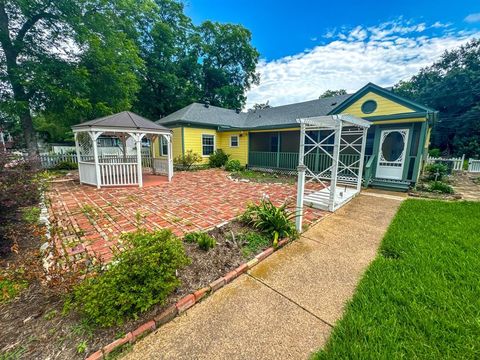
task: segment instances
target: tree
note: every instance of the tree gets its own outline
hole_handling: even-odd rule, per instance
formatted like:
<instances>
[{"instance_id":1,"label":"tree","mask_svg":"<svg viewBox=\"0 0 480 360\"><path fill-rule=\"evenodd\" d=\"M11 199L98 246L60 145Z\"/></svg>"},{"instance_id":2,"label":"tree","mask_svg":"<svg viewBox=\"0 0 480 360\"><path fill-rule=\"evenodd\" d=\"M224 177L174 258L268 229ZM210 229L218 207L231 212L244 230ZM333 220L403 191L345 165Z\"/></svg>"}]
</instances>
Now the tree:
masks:
<instances>
[{"instance_id":1,"label":"tree","mask_svg":"<svg viewBox=\"0 0 480 360\"><path fill-rule=\"evenodd\" d=\"M259 75L256 71L256 65L260 54L251 44L251 32L240 25L215 23L207 20L199 27L200 55L202 62L202 84L201 91L203 100L207 100L213 105L234 109L242 108L246 101L245 92L254 84L259 84Z\"/></svg>"},{"instance_id":2,"label":"tree","mask_svg":"<svg viewBox=\"0 0 480 360\"><path fill-rule=\"evenodd\" d=\"M251 110L254 110L267 109L272 107L269 104L269 102L268 100L264 103L256 103L252 106Z\"/></svg>"},{"instance_id":3,"label":"tree","mask_svg":"<svg viewBox=\"0 0 480 360\"><path fill-rule=\"evenodd\" d=\"M437 147L444 151L458 155L464 154L468 156L480 156L480 39L475 39L456 49L445 52L440 59L431 66L423 69L409 80L400 82L395 86L393 91L401 95L428 106L439 111L439 120L434 124L431 142L432 147Z\"/></svg>"},{"instance_id":4,"label":"tree","mask_svg":"<svg viewBox=\"0 0 480 360\"><path fill-rule=\"evenodd\" d=\"M321 94L319 98L326 98L339 95L346 95L347 93L348 92L344 89L340 89L338 90L327 90L322 94Z\"/></svg>"}]
</instances>

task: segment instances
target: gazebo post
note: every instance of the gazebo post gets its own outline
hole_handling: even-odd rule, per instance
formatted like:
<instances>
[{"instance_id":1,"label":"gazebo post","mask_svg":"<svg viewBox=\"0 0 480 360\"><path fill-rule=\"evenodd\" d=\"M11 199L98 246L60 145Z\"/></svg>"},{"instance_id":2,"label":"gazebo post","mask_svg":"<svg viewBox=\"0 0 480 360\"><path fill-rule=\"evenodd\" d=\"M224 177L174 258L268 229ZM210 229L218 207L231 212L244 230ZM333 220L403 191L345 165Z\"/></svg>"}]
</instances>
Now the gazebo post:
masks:
<instances>
[{"instance_id":1,"label":"gazebo post","mask_svg":"<svg viewBox=\"0 0 480 360\"><path fill-rule=\"evenodd\" d=\"M336 190L338 171L338 163L339 159L340 147L342 128L342 120L337 118L336 125L335 123L334 130L335 134L334 137L333 156L331 176L330 189L330 194L328 208L329 206L329 211L333 212L335 209Z\"/></svg>"},{"instance_id":2,"label":"gazebo post","mask_svg":"<svg viewBox=\"0 0 480 360\"><path fill-rule=\"evenodd\" d=\"M142 165L142 161L141 146L142 138L146 135L143 133L141 134L134 134L135 136L134 138L136 142L137 160L137 166L138 184L140 188L143 187L143 182Z\"/></svg>"},{"instance_id":3,"label":"gazebo post","mask_svg":"<svg viewBox=\"0 0 480 360\"><path fill-rule=\"evenodd\" d=\"M81 160L80 157L80 148L78 142L78 134L79 133L75 132L74 133L75 148L76 152L77 164L79 164ZM81 171L81 166L78 166L79 172L80 185L81 183L82 185L82 180L81 182L82 177L80 173Z\"/></svg>"},{"instance_id":4,"label":"gazebo post","mask_svg":"<svg viewBox=\"0 0 480 360\"><path fill-rule=\"evenodd\" d=\"M169 135L167 136L166 136L168 148L168 155L167 159L168 163L168 181L170 182L173 176L173 152L172 141L172 137L173 136Z\"/></svg>"},{"instance_id":5,"label":"gazebo post","mask_svg":"<svg viewBox=\"0 0 480 360\"><path fill-rule=\"evenodd\" d=\"M90 131L89 134L91 139L93 143L94 161L95 166L96 178L97 189L101 189L101 179L100 168L99 164L98 155L97 140L101 133L102 132L98 132Z\"/></svg>"},{"instance_id":6,"label":"gazebo post","mask_svg":"<svg viewBox=\"0 0 480 360\"><path fill-rule=\"evenodd\" d=\"M362 142L361 147L360 158L358 176L356 190L359 191L361 190L361 186L363 173L364 161L365 155L366 143L368 128L364 128L362 132Z\"/></svg>"},{"instance_id":7,"label":"gazebo post","mask_svg":"<svg viewBox=\"0 0 480 360\"><path fill-rule=\"evenodd\" d=\"M301 232L302 228L303 218L303 211L304 193L305 177L306 167L304 164L304 157L305 135L305 123L302 121L300 124L300 135L299 158L299 164L297 168L298 173L297 188L297 200L296 219L295 223L297 232Z\"/></svg>"}]
</instances>

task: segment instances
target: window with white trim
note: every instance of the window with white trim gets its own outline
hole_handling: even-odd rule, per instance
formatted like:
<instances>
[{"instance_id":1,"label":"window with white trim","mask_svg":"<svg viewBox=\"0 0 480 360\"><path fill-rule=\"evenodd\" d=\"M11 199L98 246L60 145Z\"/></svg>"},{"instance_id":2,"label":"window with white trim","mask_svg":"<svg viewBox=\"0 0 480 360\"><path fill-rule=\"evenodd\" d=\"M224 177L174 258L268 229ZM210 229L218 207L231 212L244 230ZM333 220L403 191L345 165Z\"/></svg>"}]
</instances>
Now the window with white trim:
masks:
<instances>
[{"instance_id":1,"label":"window with white trim","mask_svg":"<svg viewBox=\"0 0 480 360\"><path fill-rule=\"evenodd\" d=\"M208 156L214 152L215 144L215 139L214 135L210 135L204 134L202 136L202 155L204 156Z\"/></svg>"},{"instance_id":2,"label":"window with white trim","mask_svg":"<svg viewBox=\"0 0 480 360\"><path fill-rule=\"evenodd\" d=\"M238 147L239 145L239 136L237 135L232 135L230 138L230 147Z\"/></svg>"},{"instance_id":3,"label":"window with white trim","mask_svg":"<svg viewBox=\"0 0 480 360\"><path fill-rule=\"evenodd\" d=\"M168 143L166 139L162 136L160 136L160 155L163 156L167 156L168 154Z\"/></svg>"}]
</instances>

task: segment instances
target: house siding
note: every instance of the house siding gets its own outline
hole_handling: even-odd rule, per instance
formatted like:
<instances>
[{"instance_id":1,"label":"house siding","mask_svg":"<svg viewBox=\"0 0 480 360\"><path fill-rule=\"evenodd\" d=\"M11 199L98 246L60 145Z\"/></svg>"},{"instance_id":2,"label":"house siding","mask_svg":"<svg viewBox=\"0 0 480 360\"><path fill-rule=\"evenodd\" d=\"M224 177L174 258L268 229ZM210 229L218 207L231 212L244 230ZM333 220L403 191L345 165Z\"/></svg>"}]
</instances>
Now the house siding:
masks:
<instances>
[{"instance_id":1,"label":"house siding","mask_svg":"<svg viewBox=\"0 0 480 360\"><path fill-rule=\"evenodd\" d=\"M171 128L172 132L172 142L173 158L182 155L182 128L180 127L174 127L176 128ZM162 157L160 154L160 139L158 138L153 142L154 157Z\"/></svg>"},{"instance_id":2,"label":"house siding","mask_svg":"<svg viewBox=\"0 0 480 360\"><path fill-rule=\"evenodd\" d=\"M406 113L410 112L414 112L414 110L402 105L395 102L373 92L369 92L359 99L354 103L347 108L341 111L341 113L348 114L360 117L378 116L387 115ZM361 109L363 103L369 100L373 100L377 103L377 107L375 111L366 115Z\"/></svg>"},{"instance_id":3,"label":"house siding","mask_svg":"<svg viewBox=\"0 0 480 360\"><path fill-rule=\"evenodd\" d=\"M222 149L226 153L231 155L230 158L231 159L239 160L242 165L247 164L248 160L249 137L247 132L218 132L217 135L218 142L217 143L217 148ZM230 147L230 139L232 135L238 135L238 147Z\"/></svg>"},{"instance_id":4,"label":"house siding","mask_svg":"<svg viewBox=\"0 0 480 360\"><path fill-rule=\"evenodd\" d=\"M203 156L202 155L202 134L209 135L214 135L215 139L215 149L218 149L219 141L219 137L216 130L212 129L198 128L184 127L183 131L184 137L184 148L185 152L191 150L196 153L202 156L202 159L202 163L204 164L208 163L208 156Z\"/></svg>"}]
</instances>

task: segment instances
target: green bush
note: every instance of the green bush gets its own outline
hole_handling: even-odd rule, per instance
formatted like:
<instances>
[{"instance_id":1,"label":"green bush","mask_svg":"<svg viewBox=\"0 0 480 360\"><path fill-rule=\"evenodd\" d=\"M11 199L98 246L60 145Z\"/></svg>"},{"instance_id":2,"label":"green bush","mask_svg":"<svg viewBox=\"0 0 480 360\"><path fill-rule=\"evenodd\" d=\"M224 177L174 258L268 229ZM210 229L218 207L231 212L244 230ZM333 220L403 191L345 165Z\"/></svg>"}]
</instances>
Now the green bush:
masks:
<instances>
[{"instance_id":1,"label":"green bush","mask_svg":"<svg viewBox=\"0 0 480 360\"><path fill-rule=\"evenodd\" d=\"M202 232L193 232L185 235L184 239L186 242L193 243L197 243L198 247L203 250L207 251L216 246L216 240L212 237L206 233Z\"/></svg>"},{"instance_id":2,"label":"green bush","mask_svg":"<svg viewBox=\"0 0 480 360\"><path fill-rule=\"evenodd\" d=\"M286 203L279 207L277 207L268 199L262 199L259 205L253 204L249 204L245 213L241 216L241 220L257 229L270 237L273 241L273 245L276 246L279 238L292 237L296 236L297 234L293 220L297 215L293 212L289 212L286 208Z\"/></svg>"},{"instance_id":3,"label":"green bush","mask_svg":"<svg viewBox=\"0 0 480 360\"><path fill-rule=\"evenodd\" d=\"M218 168L224 166L227 162L230 156L230 155L225 153L222 149L216 149L209 157L209 166L213 168Z\"/></svg>"},{"instance_id":4,"label":"green bush","mask_svg":"<svg viewBox=\"0 0 480 360\"><path fill-rule=\"evenodd\" d=\"M425 166L425 172L427 175L428 179L433 180L441 181L449 172L449 170L448 166L442 163L432 163L434 164L429 164Z\"/></svg>"},{"instance_id":5,"label":"green bush","mask_svg":"<svg viewBox=\"0 0 480 360\"><path fill-rule=\"evenodd\" d=\"M436 158L441 157L441 150L437 148L433 148L428 151L429 156L432 157Z\"/></svg>"},{"instance_id":6,"label":"green bush","mask_svg":"<svg viewBox=\"0 0 480 360\"><path fill-rule=\"evenodd\" d=\"M454 193L454 189L449 185L443 182L439 181L432 181L434 182L430 182L427 187L428 191L433 192L435 192L447 194L452 194Z\"/></svg>"},{"instance_id":7,"label":"green bush","mask_svg":"<svg viewBox=\"0 0 480 360\"><path fill-rule=\"evenodd\" d=\"M162 304L170 293L180 285L180 281L176 276L176 270L189 264L190 260L186 255L182 242L168 230L149 232L141 230L127 234L122 237L127 247L125 251L118 253L109 267L94 277L88 278L75 288L67 307L75 305L88 320L97 325L104 326L109 326L122 323L125 318L134 317L150 308L153 304Z\"/></svg>"},{"instance_id":8,"label":"green bush","mask_svg":"<svg viewBox=\"0 0 480 360\"><path fill-rule=\"evenodd\" d=\"M192 149L188 151L186 151L185 155L180 155L174 158L173 160L174 164L178 166L182 166L185 170L189 170L194 164L199 163L202 161L202 157L197 153L193 153Z\"/></svg>"},{"instance_id":9,"label":"green bush","mask_svg":"<svg viewBox=\"0 0 480 360\"><path fill-rule=\"evenodd\" d=\"M239 160L235 160L231 159L233 160L228 160L226 164L225 165L225 170L228 171L232 172L235 171L241 171L243 168Z\"/></svg>"},{"instance_id":10,"label":"green bush","mask_svg":"<svg viewBox=\"0 0 480 360\"><path fill-rule=\"evenodd\" d=\"M54 170L74 170L78 169L78 165L76 163L68 161L63 161L59 163L50 169Z\"/></svg>"}]
</instances>

